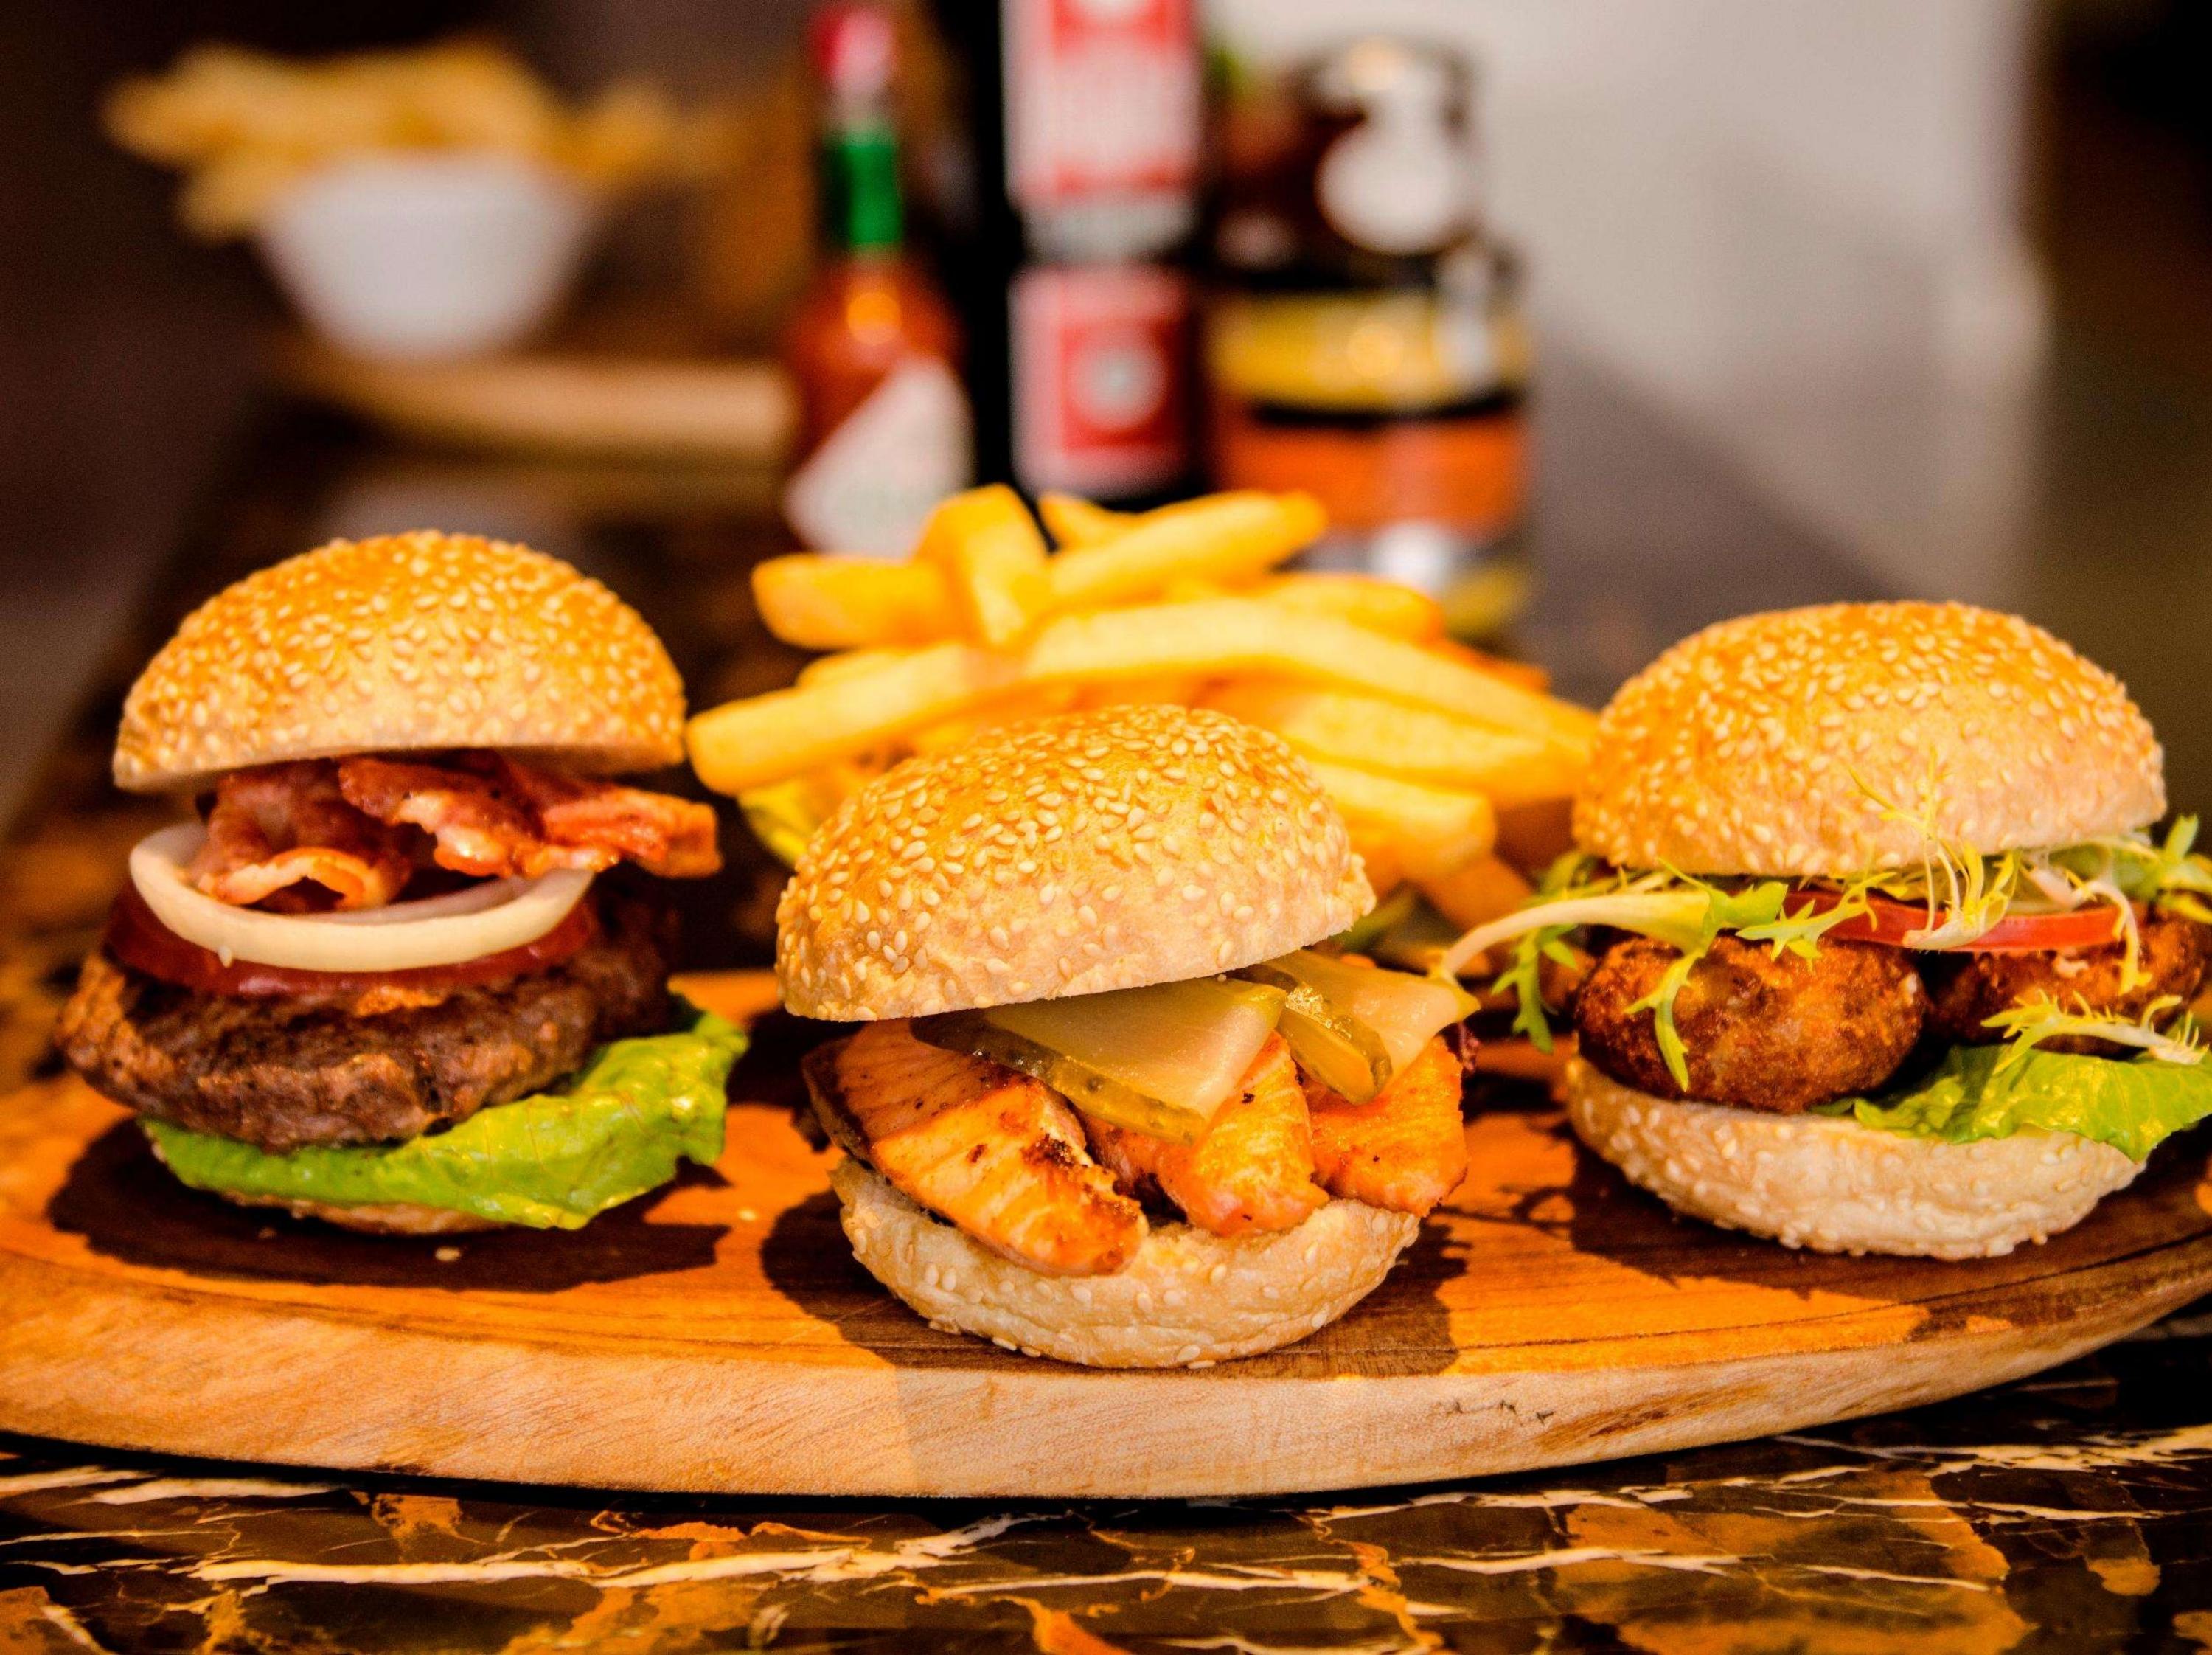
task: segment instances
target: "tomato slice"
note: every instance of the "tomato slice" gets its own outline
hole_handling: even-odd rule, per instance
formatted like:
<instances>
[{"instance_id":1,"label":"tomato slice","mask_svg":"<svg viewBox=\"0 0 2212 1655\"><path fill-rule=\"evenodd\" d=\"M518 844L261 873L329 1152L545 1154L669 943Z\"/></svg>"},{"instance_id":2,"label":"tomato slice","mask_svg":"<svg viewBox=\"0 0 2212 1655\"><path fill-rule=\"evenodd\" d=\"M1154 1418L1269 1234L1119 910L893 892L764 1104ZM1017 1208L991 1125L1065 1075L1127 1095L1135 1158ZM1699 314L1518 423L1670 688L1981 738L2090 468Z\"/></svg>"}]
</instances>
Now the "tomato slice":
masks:
<instances>
[{"instance_id":1,"label":"tomato slice","mask_svg":"<svg viewBox=\"0 0 2212 1655\"><path fill-rule=\"evenodd\" d=\"M153 977L202 992L244 998L354 995L380 988L439 991L482 984L548 969L574 956L599 934L594 906L587 893L553 929L529 944L456 964L388 971L321 972L236 960L228 964L215 952L179 936L159 921L134 885L126 885L111 910L102 943L116 959Z\"/></svg>"},{"instance_id":2,"label":"tomato slice","mask_svg":"<svg viewBox=\"0 0 2212 1655\"><path fill-rule=\"evenodd\" d=\"M1947 952L2052 952L2100 946L2119 940L2113 907L2099 903L2070 911L2004 916L1977 940ZM1929 928L1926 907L1870 895L1869 914L1844 920L1826 934L1828 938L1907 946L1907 936ZM1804 913L1808 901L1814 911L1825 911L1838 905L1842 898L1830 891L1793 892L1784 905L1792 916Z\"/></svg>"}]
</instances>

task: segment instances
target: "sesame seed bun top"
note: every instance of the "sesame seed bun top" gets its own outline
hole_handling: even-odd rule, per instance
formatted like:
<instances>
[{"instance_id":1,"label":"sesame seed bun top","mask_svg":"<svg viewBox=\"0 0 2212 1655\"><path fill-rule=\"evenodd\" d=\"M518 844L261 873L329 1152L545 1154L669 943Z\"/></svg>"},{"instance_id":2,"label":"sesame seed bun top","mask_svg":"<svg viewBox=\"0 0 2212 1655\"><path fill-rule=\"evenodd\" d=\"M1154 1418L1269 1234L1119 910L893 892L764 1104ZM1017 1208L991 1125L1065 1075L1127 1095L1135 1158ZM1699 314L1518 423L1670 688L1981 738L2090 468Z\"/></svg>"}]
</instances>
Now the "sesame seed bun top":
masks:
<instances>
[{"instance_id":1,"label":"sesame seed bun top","mask_svg":"<svg viewBox=\"0 0 2212 1655\"><path fill-rule=\"evenodd\" d=\"M2061 844L2144 826L2166 810L2161 751L2148 722L2117 679L2026 619L1954 603L1837 604L1750 616L1717 624L1677 644L1624 686L1598 719L1590 764L1573 809L1574 837L1583 848L1620 867L1670 866L1692 874L1839 875L1921 861L1925 818L1943 837L1984 853Z\"/></svg>"},{"instance_id":2,"label":"sesame seed bun top","mask_svg":"<svg viewBox=\"0 0 2212 1655\"><path fill-rule=\"evenodd\" d=\"M1281 955L1340 932L1371 907L1373 897L1343 822L1304 764L1278 738L1213 712L1163 706L1129 706L1002 727L957 750L904 762L845 801L810 843L779 904L777 970L785 1005L799 1015L853 1021L914 1016L1194 979Z\"/></svg>"},{"instance_id":3,"label":"sesame seed bun top","mask_svg":"<svg viewBox=\"0 0 2212 1655\"><path fill-rule=\"evenodd\" d=\"M664 647L642 618L605 587L557 560L516 545L427 530L359 541L337 541L251 575L196 609L144 670L126 698L112 768L118 786L149 793L198 785L225 771L281 761L370 751L485 747L545 755L571 770L605 773L666 765L682 758L683 686Z\"/></svg>"}]
</instances>

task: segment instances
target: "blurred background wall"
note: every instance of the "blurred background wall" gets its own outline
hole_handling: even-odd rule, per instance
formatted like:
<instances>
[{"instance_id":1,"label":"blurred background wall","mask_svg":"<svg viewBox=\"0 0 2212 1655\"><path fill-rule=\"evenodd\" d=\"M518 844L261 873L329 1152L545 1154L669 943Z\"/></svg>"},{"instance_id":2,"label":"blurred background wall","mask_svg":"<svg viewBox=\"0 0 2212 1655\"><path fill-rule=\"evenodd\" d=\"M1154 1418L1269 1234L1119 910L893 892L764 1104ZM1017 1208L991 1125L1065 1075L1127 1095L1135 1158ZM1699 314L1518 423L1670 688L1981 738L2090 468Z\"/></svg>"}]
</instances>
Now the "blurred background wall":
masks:
<instances>
[{"instance_id":1,"label":"blurred background wall","mask_svg":"<svg viewBox=\"0 0 2212 1655\"><path fill-rule=\"evenodd\" d=\"M1685 417L1779 502L1823 532L1859 545L1900 583L2002 601L2019 528L2026 395L2045 344L2045 289L2028 237L2030 113L2038 16L2027 0L1576 0L1533 6L1518 0L1370 0L1360 23L1455 39L1483 66L1488 170L1495 216L1532 255L1532 303L1548 335L1596 358ZM1292 59L1342 36L1344 9L1323 0L1219 0L1220 26L1251 52Z\"/></svg>"}]
</instances>

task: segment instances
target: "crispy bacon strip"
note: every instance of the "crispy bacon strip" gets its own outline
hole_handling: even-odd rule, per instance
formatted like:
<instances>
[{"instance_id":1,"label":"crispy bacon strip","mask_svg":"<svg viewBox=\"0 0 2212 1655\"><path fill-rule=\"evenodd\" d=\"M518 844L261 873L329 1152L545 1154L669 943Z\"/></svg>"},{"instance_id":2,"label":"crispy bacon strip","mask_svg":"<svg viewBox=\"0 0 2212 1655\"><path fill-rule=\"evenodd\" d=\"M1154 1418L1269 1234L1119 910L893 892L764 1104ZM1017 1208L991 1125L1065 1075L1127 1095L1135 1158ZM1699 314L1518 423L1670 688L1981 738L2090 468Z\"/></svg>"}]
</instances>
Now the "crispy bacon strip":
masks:
<instances>
[{"instance_id":1,"label":"crispy bacon strip","mask_svg":"<svg viewBox=\"0 0 2212 1655\"><path fill-rule=\"evenodd\" d=\"M219 779L206 819L207 840L186 873L198 889L220 901L243 907L276 900L306 907L300 885L311 884L329 891L340 909L374 908L392 901L412 877L416 865L401 833L353 808L341 794L336 766L326 761L303 761L231 773Z\"/></svg>"},{"instance_id":2,"label":"crispy bacon strip","mask_svg":"<svg viewBox=\"0 0 2212 1655\"><path fill-rule=\"evenodd\" d=\"M713 811L706 806L646 791L534 770L495 754L471 754L452 766L362 757L339 761L340 784L351 804L381 822L413 824L432 836L437 864L455 871L487 877L533 877L557 868L604 869L625 858L662 877L700 877L720 867Z\"/></svg>"},{"instance_id":3,"label":"crispy bacon strip","mask_svg":"<svg viewBox=\"0 0 2212 1655\"><path fill-rule=\"evenodd\" d=\"M496 754L481 752L421 762L363 756L273 765L232 773L219 779L207 818L208 840L188 872L199 890L234 905L310 906L303 885L321 885L342 909L374 907L394 901L424 862L475 877L536 877L561 867L601 871L625 859L663 877L699 877L720 868L714 818L710 807L673 797L531 769Z\"/></svg>"},{"instance_id":4,"label":"crispy bacon strip","mask_svg":"<svg viewBox=\"0 0 2212 1655\"><path fill-rule=\"evenodd\" d=\"M488 778L433 764L356 756L338 762L338 782L347 801L357 811L380 823L418 828L432 838L436 865L455 872L481 877L534 877L558 867L579 867L596 871L612 865L619 855L611 850L568 860L542 860L543 840L529 812Z\"/></svg>"},{"instance_id":5,"label":"crispy bacon strip","mask_svg":"<svg viewBox=\"0 0 2212 1655\"><path fill-rule=\"evenodd\" d=\"M610 847L648 872L672 878L705 877L720 870L715 815L710 806L660 794L532 769L495 754L494 759L507 786L528 801L548 844L562 848Z\"/></svg>"}]
</instances>

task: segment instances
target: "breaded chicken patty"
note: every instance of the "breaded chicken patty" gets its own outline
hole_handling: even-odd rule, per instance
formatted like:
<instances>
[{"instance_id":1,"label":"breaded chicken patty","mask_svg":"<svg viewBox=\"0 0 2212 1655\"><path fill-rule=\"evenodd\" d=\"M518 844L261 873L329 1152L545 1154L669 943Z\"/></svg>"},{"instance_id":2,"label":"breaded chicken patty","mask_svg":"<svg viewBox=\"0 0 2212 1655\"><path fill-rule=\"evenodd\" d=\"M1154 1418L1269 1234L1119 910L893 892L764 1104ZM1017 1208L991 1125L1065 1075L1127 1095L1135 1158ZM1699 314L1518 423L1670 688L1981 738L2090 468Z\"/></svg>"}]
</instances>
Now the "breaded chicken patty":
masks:
<instances>
[{"instance_id":1,"label":"breaded chicken patty","mask_svg":"<svg viewBox=\"0 0 2212 1655\"><path fill-rule=\"evenodd\" d=\"M2212 961L2212 928L2180 917L2154 917L2142 923L2139 967L2144 980L2124 989L2124 946L2120 941L2094 948L2051 952L1923 955L1920 964L1929 993L1929 1030L1952 1044L1992 1044L2004 1037L2002 1031L1987 1025L1989 1017L2041 997L2063 1006L2139 1019L2156 1000L2172 995L2185 1002L2197 991ZM2125 1050L2108 1042L2063 1037L2041 1043L2043 1050L2124 1056Z\"/></svg>"},{"instance_id":2,"label":"breaded chicken patty","mask_svg":"<svg viewBox=\"0 0 2212 1655\"><path fill-rule=\"evenodd\" d=\"M1674 1020L1685 1048L1689 1086L1678 1087L1661 1056L1652 1009L1632 1009L1654 990L1680 951L1656 940L1633 938L1605 953L1576 998L1575 1019L1583 1056L1616 1081L1648 1093L1791 1114L1881 1085L1910 1055L1921 1031L1927 1002L1918 976L1904 952L1875 944L1827 941L1809 958L1723 935L1692 970L1674 1003Z\"/></svg>"}]
</instances>

